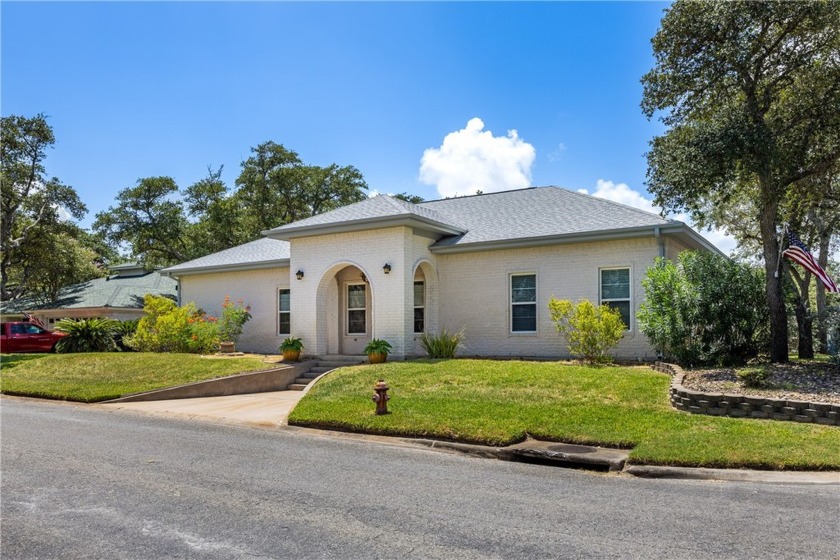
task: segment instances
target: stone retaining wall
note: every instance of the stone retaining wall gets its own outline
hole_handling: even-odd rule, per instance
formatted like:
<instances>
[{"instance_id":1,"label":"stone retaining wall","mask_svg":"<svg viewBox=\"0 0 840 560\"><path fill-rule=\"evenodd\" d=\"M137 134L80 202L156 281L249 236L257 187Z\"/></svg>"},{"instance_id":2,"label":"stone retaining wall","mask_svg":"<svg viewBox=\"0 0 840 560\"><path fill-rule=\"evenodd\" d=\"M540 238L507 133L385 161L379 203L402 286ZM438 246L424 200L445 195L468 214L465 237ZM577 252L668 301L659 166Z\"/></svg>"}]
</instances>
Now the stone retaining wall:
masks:
<instances>
[{"instance_id":1,"label":"stone retaining wall","mask_svg":"<svg viewBox=\"0 0 840 560\"><path fill-rule=\"evenodd\" d=\"M670 400L672 405L679 410L693 413L720 416L756 418L840 426L840 405L833 404L779 399L757 396L709 393L687 389L682 384L686 373L679 366L657 361L652 367L657 371L672 374L672 381L670 391Z\"/></svg>"}]
</instances>

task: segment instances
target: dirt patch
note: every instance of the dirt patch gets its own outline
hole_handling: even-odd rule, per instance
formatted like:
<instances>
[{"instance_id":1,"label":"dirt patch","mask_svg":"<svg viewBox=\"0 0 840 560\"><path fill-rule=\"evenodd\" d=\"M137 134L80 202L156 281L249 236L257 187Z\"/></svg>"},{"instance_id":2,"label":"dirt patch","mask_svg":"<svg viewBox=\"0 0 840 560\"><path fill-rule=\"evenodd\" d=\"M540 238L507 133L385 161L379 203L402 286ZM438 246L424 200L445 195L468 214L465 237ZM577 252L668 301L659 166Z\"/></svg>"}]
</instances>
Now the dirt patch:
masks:
<instances>
[{"instance_id":1,"label":"dirt patch","mask_svg":"<svg viewBox=\"0 0 840 560\"><path fill-rule=\"evenodd\" d=\"M738 378L734 369L726 368L695 370L687 370L683 383L684 388L703 392L761 396L780 399L840 404L840 375L830 365L821 363L768 364L770 388L746 388Z\"/></svg>"}]
</instances>

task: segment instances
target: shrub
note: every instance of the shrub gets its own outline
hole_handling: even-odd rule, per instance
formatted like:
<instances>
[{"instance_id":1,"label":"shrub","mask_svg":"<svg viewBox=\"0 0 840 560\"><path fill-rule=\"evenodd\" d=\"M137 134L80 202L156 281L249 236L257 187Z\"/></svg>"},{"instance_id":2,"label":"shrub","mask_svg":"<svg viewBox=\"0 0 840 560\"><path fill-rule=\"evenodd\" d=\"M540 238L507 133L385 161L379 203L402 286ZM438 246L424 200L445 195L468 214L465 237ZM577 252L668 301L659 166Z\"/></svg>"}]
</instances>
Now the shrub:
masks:
<instances>
[{"instance_id":1,"label":"shrub","mask_svg":"<svg viewBox=\"0 0 840 560\"><path fill-rule=\"evenodd\" d=\"M147 294L144 299L144 310L147 314L139 321L135 334L125 341L128 345L139 351L167 352L209 353L217 347L219 340L219 331L215 318L200 312L192 302L180 307L168 298Z\"/></svg>"},{"instance_id":2,"label":"shrub","mask_svg":"<svg viewBox=\"0 0 840 560\"><path fill-rule=\"evenodd\" d=\"M62 332L66 335L56 343L56 353L107 352L118 350L114 338L115 327L117 322L107 318L91 318L89 319L63 319L57 322L55 327L57 331Z\"/></svg>"},{"instance_id":3,"label":"shrub","mask_svg":"<svg viewBox=\"0 0 840 560\"><path fill-rule=\"evenodd\" d=\"M244 324L251 319L250 308L243 305L242 299L235 304L231 300L229 296L225 296L222 314L218 321L219 336L224 341L236 342L243 329Z\"/></svg>"},{"instance_id":4,"label":"shrub","mask_svg":"<svg viewBox=\"0 0 840 560\"><path fill-rule=\"evenodd\" d=\"M462 329L456 333L451 333L444 329L438 335L423 333L420 338L421 345L428 354L430 358L439 359L449 359L454 358L457 350L462 344L464 337L464 330Z\"/></svg>"},{"instance_id":5,"label":"shrub","mask_svg":"<svg viewBox=\"0 0 840 560\"><path fill-rule=\"evenodd\" d=\"M623 336L626 328L619 311L606 305L596 306L591 302L584 299L575 304L566 299L557 299L552 297L548 305L551 317L558 332L564 335L567 340L570 353L591 363L607 363L613 361L609 353L618 343Z\"/></svg>"},{"instance_id":6,"label":"shrub","mask_svg":"<svg viewBox=\"0 0 840 560\"><path fill-rule=\"evenodd\" d=\"M767 347L769 323L764 291L763 273L759 270L715 254L687 251L681 253L677 263L661 258L649 269L643 282L645 297L638 314L639 327L660 354L685 366L743 364Z\"/></svg>"},{"instance_id":7,"label":"shrub","mask_svg":"<svg viewBox=\"0 0 840 560\"><path fill-rule=\"evenodd\" d=\"M749 367L741 369L736 372L737 377L743 382L746 387L755 388L764 388L770 385L769 381L770 373L766 367Z\"/></svg>"},{"instance_id":8,"label":"shrub","mask_svg":"<svg viewBox=\"0 0 840 560\"><path fill-rule=\"evenodd\" d=\"M117 346L120 351L129 351L134 350L125 343L125 339L129 339L135 333L140 319L133 319L135 320L116 321L114 327L114 340Z\"/></svg>"}]
</instances>

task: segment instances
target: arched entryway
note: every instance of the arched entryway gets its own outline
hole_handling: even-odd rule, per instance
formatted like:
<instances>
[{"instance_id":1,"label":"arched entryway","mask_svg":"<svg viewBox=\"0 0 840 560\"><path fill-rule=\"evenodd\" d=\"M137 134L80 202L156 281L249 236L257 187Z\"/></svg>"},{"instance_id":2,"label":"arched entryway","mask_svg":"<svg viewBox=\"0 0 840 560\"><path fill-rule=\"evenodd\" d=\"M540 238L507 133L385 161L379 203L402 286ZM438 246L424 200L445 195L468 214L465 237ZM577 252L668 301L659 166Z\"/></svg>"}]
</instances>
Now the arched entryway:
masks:
<instances>
[{"instance_id":1,"label":"arched entryway","mask_svg":"<svg viewBox=\"0 0 840 560\"><path fill-rule=\"evenodd\" d=\"M350 262L343 262L330 267L321 278L317 289L316 302L317 346L322 354L362 354L373 333L373 297L369 277L362 267Z\"/></svg>"},{"instance_id":2,"label":"arched entryway","mask_svg":"<svg viewBox=\"0 0 840 560\"><path fill-rule=\"evenodd\" d=\"M439 289L437 271L433 264L428 259L423 259L415 264L413 277L414 287L413 301L414 305L414 346L413 350L415 355L421 356L426 354L419 340L423 332L436 334L439 329L438 309L439 305Z\"/></svg>"}]
</instances>

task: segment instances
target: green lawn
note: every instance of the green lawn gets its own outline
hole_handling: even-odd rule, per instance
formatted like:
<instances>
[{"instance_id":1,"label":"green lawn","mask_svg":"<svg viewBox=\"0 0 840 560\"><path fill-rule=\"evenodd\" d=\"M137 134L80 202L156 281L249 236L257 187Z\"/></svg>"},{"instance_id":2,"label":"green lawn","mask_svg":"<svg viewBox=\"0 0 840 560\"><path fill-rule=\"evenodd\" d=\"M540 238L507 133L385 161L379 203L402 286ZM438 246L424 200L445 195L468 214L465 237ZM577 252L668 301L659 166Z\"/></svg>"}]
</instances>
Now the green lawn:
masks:
<instances>
[{"instance_id":1,"label":"green lawn","mask_svg":"<svg viewBox=\"0 0 840 560\"><path fill-rule=\"evenodd\" d=\"M528 434L538 439L631 448L630 463L714 467L743 467L767 469L821 469L840 470L840 428L778 421L725 418L689 414L673 410L668 401L669 376L654 372L646 367L585 367L546 362L457 360L407 362L345 368L327 376L306 395L290 415L289 424L381 434L428 437L497 445L519 442ZM376 417L371 397L376 379L384 378L391 388L390 414Z\"/></svg>"},{"instance_id":2,"label":"green lawn","mask_svg":"<svg viewBox=\"0 0 840 560\"><path fill-rule=\"evenodd\" d=\"M0 392L6 394L49 398L87 402L106 400L128 394L226 376L248 371L267 369L273 366L263 362L261 358L247 357L219 359L205 358L191 354L139 353L82 353L78 354L5 354L0 357Z\"/></svg>"}]
</instances>

